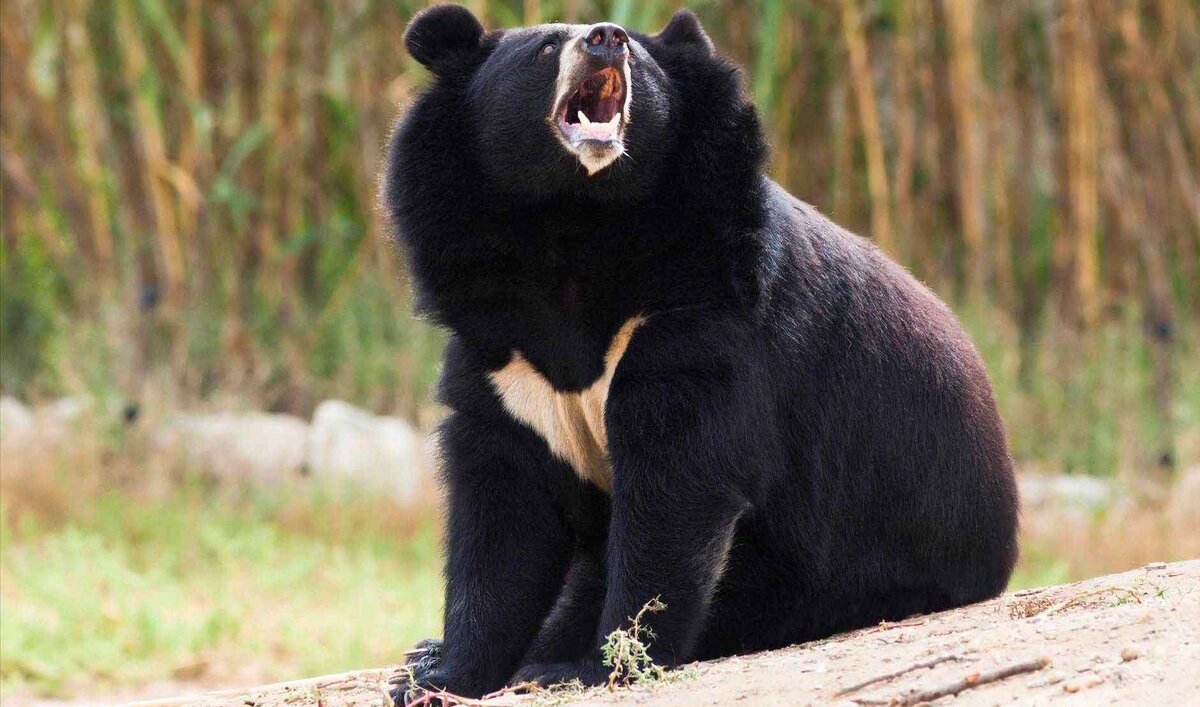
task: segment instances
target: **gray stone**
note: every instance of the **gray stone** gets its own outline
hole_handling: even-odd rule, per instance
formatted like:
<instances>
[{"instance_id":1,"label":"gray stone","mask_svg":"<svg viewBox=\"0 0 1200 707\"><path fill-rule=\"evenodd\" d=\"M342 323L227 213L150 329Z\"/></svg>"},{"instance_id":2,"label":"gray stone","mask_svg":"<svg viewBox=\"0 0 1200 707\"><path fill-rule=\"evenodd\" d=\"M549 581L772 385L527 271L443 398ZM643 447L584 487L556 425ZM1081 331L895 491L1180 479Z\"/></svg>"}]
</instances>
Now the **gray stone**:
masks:
<instances>
[{"instance_id":1,"label":"gray stone","mask_svg":"<svg viewBox=\"0 0 1200 707\"><path fill-rule=\"evenodd\" d=\"M257 483L279 482L298 479L302 476L309 436L309 426L302 419L288 415L253 413L184 414L173 417L151 436L152 446L158 453L170 456L191 471L225 481Z\"/></svg>"},{"instance_id":2,"label":"gray stone","mask_svg":"<svg viewBox=\"0 0 1200 707\"><path fill-rule=\"evenodd\" d=\"M37 420L42 424L59 428L64 431L72 431L91 410L91 403L83 398L75 397L63 397L37 410Z\"/></svg>"},{"instance_id":3,"label":"gray stone","mask_svg":"<svg viewBox=\"0 0 1200 707\"><path fill-rule=\"evenodd\" d=\"M386 493L401 501L416 501L421 489L421 435L402 419L374 415L341 401L331 400L320 403L314 414L308 447L307 468L315 480L340 484L348 483Z\"/></svg>"},{"instance_id":4,"label":"gray stone","mask_svg":"<svg viewBox=\"0 0 1200 707\"><path fill-rule=\"evenodd\" d=\"M0 443L7 452L33 457L55 454L67 448L76 438L83 420L92 408L90 402L77 397L65 397L37 409L30 409L14 398L5 397L0 400Z\"/></svg>"},{"instance_id":5,"label":"gray stone","mask_svg":"<svg viewBox=\"0 0 1200 707\"><path fill-rule=\"evenodd\" d=\"M22 403L17 399L7 396L0 396L0 443L9 443L14 442L33 430L35 425L34 414Z\"/></svg>"}]
</instances>

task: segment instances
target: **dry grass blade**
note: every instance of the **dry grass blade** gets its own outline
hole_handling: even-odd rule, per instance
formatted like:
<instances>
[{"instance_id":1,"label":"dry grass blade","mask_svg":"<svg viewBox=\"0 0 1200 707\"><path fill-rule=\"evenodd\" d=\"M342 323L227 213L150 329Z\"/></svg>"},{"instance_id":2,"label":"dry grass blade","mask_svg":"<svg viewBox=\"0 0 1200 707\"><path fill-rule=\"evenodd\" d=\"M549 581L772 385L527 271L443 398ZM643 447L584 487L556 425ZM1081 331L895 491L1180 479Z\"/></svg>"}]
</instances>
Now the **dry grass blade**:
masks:
<instances>
[{"instance_id":1,"label":"dry grass blade","mask_svg":"<svg viewBox=\"0 0 1200 707\"><path fill-rule=\"evenodd\" d=\"M501 689L487 694L482 697L483 700L491 700L503 696L515 694L525 694L542 692L547 690L537 683L532 681L528 681L505 687Z\"/></svg>"},{"instance_id":2,"label":"dry grass blade","mask_svg":"<svg viewBox=\"0 0 1200 707\"><path fill-rule=\"evenodd\" d=\"M1088 598L1105 594L1124 594L1137 603L1142 603L1141 597L1133 589L1122 587L1110 586L1082 593L1074 596L1067 600L1051 606L1034 615L1038 617L1044 617L1049 616L1078 604Z\"/></svg>"}]
</instances>

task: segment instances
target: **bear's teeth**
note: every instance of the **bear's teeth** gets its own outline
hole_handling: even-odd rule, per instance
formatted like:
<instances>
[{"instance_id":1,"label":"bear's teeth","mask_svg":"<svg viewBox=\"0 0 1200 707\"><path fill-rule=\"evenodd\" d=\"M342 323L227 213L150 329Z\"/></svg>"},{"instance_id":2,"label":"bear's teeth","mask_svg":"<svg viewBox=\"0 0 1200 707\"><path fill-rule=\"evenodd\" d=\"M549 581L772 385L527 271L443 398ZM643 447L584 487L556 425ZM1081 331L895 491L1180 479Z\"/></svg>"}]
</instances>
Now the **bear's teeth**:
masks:
<instances>
[{"instance_id":1,"label":"bear's teeth","mask_svg":"<svg viewBox=\"0 0 1200 707\"><path fill-rule=\"evenodd\" d=\"M578 113L579 122L585 125L591 125L592 122L587 116L583 110L580 110Z\"/></svg>"}]
</instances>

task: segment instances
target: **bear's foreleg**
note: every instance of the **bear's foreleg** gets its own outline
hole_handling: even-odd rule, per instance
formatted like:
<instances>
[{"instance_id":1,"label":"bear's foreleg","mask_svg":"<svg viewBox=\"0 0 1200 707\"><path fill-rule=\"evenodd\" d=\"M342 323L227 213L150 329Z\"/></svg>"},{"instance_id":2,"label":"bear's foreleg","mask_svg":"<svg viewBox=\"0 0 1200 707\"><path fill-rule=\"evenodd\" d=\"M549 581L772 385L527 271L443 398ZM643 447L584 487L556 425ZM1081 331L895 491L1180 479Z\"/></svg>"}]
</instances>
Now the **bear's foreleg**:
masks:
<instances>
[{"instance_id":1,"label":"bear's foreleg","mask_svg":"<svg viewBox=\"0 0 1200 707\"><path fill-rule=\"evenodd\" d=\"M410 664L411 675L401 681L392 693L397 705L425 690L443 689L461 696L476 697L502 687L522 659L560 590L570 556L572 539L545 484L549 458L530 433L503 419L469 418L455 412L442 426L441 443L448 497L444 639L435 654L427 650Z\"/></svg>"}]
</instances>

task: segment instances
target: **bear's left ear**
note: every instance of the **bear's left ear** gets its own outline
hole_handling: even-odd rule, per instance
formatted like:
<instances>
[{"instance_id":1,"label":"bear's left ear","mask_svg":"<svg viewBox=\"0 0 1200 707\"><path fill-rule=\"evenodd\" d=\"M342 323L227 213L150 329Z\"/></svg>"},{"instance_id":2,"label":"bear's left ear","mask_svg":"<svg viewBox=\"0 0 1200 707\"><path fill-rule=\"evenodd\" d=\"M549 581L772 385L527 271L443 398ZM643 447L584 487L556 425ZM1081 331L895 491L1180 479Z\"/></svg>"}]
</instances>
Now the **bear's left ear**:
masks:
<instances>
[{"instance_id":1,"label":"bear's left ear","mask_svg":"<svg viewBox=\"0 0 1200 707\"><path fill-rule=\"evenodd\" d=\"M458 5L446 4L429 7L417 13L409 24L404 36L405 45L411 55L436 74L441 74L473 56L480 48L484 30L481 24L469 10Z\"/></svg>"},{"instance_id":2,"label":"bear's left ear","mask_svg":"<svg viewBox=\"0 0 1200 707\"><path fill-rule=\"evenodd\" d=\"M702 26L699 19L691 10L681 9L674 14L668 23L654 38L664 45L690 45L704 50L707 54L711 55L715 53L714 45Z\"/></svg>"}]
</instances>

